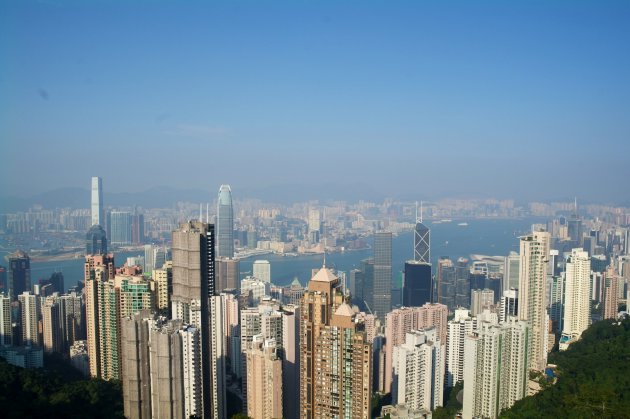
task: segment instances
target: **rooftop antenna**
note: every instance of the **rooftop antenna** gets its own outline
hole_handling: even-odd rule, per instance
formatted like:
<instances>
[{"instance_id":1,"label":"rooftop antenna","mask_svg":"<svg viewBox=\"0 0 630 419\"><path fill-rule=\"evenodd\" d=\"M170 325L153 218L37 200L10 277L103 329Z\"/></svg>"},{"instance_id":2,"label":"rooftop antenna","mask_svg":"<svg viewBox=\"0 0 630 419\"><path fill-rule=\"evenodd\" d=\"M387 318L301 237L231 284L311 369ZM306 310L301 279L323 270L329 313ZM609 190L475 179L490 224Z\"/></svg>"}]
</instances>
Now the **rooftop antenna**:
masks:
<instances>
[{"instance_id":1,"label":"rooftop antenna","mask_svg":"<svg viewBox=\"0 0 630 419\"><path fill-rule=\"evenodd\" d=\"M209 203L207 203L206 206L206 223L209 223Z\"/></svg>"},{"instance_id":2,"label":"rooftop antenna","mask_svg":"<svg viewBox=\"0 0 630 419\"><path fill-rule=\"evenodd\" d=\"M323 261L323 268L326 268L326 251L324 246Z\"/></svg>"},{"instance_id":3,"label":"rooftop antenna","mask_svg":"<svg viewBox=\"0 0 630 419\"><path fill-rule=\"evenodd\" d=\"M199 222L203 222L202 215L202 205L200 202L199 215Z\"/></svg>"},{"instance_id":4,"label":"rooftop antenna","mask_svg":"<svg viewBox=\"0 0 630 419\"><path fill-rule=\"evenodd\" d=\"M576 219L578 216L577 199L577 198L576 196L574 202L574 207Z\"/></svg>"}]
</instances>

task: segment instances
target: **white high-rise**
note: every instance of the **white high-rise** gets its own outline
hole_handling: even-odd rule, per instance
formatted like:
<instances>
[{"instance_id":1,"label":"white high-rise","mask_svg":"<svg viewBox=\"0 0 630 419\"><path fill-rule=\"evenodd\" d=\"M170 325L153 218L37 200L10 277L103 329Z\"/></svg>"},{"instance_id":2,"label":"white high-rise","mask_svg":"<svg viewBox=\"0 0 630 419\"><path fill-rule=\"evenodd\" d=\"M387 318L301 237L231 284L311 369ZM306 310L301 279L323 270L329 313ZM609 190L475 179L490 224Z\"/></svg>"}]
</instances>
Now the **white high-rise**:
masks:
<instances>
[{"instance_id":1,"label":"white high-rise","mask_svg":"<svg viewBox=\"0 0 630 419\"><path fill-rule=\"evenodd\" d=\"M566 350L569 344L579 339L583 331L588 328L590 321L590 259L587 252L582 249L577 248L572 250L571 254L568 259L565 266L566 271L564 293L565 291L562 336L560 342L560 350Z\"/></svg>"},{"instance_id":2,"label":"white high-rise","mask_svg":"<svg viewBox=\"0 0 630 419\"><path fill-rule=\"evenodd\" d=\"M41 315L41 305L39 296L33 294L27 291L25 291L17 297L20 304L21 312L22 340L24 346L41 346L42 340L38 326Z\"/></svg>"},{"instance_id":3,"label":"white high-rise","mask_svg":"<svg viewBox=\"0 0 630 419\"><path fill-rule=\"evenodd\" d=\"M11 305L11 298L3 293L1 293L0 296L0 347L5 346L9 346L13 343L12 332Z\"/></svg>"},{"instance_id":4,"label":"white high-rise","mask_svg":"<svg viewBox=\"0 0 630 419\"><path fill-rule=\"evenodd\" d=\"M411 409L423 409L432 410L442 405L443 399L444 357L444 347L437 339L438 335L435 328L423 330L418 330L407 333L405 343L394 347L393 352L394 374L392 386L392 396L393 404L404 404Z\"/></svg>"},{"instance_id":5,"label":"white high-rise","mask_svg":"<svg viewBox=\"0 0 630 419\"><path fill-rule=\"evenodd\" d=\"M529 333L528 357L531 369L538 371L544 371L547 363L548 322L546 290L547 264L550 246L550 233L537 231L520 238L520 262L518 312L519 319L527 321L530 328Z\"/></svg>"},{"instance_id":6,"label":"white high-rise","mask_svg":"<svg viewBox=\"0 0 630 419\"><path fill-rule=\"evenodd\" d=\"M271 283L271 269L270 262L266 260L256 260L253 264L253 277L254 277L266 283Z\"/></svg>"},{"instance_id":7,"label":"white high-rise","mask_svg":"<svg viewBox=\"0 0 630 419\"><path fill-rule=\"evenodd\" d=\"M91 188L91 224L103 226L104 221L103 208L103 203L102 180L100 177L92 177Z\"/></svg>"},{"instance_id":8,"label":"white high-rise","mask_svg":"<svg viewBox=\"0 0 630 419\"><path fill-rule=\"evenodd\" d=\"M452 387L464 379L464 351L465 337L473 333L476 328L477 318L471 317L469 309L456 309L454 319L448 322L448 326L446 352L446 365L445 386Z\"/></svg>"},{"instance_id":9,"label":"white high-rise","mask_svg":"<svg viewBox=\"0 0 630 419\"><path fill-rule=\"evenodd\" d=\"M499 325L481 322L477 331L465 338L464 382L463 419L480 418L497 418L501 411L511 406L526 395L528 374L527 367L527 357L528 329L527 322L518 320L512 317L505 323Z\"/></svg>"}]
</instances>

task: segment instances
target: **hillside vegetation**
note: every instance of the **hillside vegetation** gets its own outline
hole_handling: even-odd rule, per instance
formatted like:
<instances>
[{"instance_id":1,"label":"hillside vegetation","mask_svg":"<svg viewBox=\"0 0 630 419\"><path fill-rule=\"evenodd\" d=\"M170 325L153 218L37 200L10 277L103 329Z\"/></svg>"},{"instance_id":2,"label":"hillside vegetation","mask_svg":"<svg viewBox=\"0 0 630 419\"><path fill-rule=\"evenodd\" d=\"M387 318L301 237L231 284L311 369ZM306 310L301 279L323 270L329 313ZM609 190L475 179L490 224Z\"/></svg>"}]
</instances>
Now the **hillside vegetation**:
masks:
<instances>
[{"instance_id":1,"label":"hillside vegetation","mask_svg":"<svg viewBox=\"0 0 630 419\"><path fill-rule=\"evenodd\" d=\"M603 321L594 324L583 334L582 339L574 344L565 352L551 353L549 362L557 365L558 382L534 396L525 398L516 403L512 408L502 413L501 418L566 417L585 418L630 418L630 319L619 322Z\"/></svg>"}]
</instances>

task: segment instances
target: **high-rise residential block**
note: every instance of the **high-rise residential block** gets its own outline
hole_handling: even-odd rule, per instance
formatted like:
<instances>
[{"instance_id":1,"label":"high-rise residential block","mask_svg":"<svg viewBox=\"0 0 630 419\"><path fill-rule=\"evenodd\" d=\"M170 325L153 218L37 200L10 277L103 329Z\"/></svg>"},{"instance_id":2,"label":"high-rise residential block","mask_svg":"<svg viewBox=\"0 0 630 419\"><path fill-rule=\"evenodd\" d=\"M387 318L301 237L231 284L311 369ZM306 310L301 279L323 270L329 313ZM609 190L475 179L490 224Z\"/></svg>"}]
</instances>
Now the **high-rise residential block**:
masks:
<instances>
[{"instance_id":1,"label":"high-rise residential block","mask_svg":"<svg viewBox=\"0 0 630 419\"><path fill-rule=\"evenodd\" d=\"M604 281L603 300L603 319L616 319L618 314L618 297L619 277L612 266L606 270Z\"/></svg>"},{"instance_id":2,"label":"high-rise residential block","mask_svg":"<svg viewBox=\"0 0 630 419\"><path fill-rule=\"evenodd\" d=\"M579 339L581 335L588 327L590 323L591 317L590 272L591 274L590 259L587 252L581 249L572 249L571 254L567 260L565 266L564 309L562 335L560 341L560 350L565 350L572 343Z\"/></svg>"},{"instance_id":3,"label":"high-rise residential block","mask_svg":"<svg viewBox=\"0 0 630 419\"><path fill-rule=\"evenodd\" d=\"M547 301L546 294L547 265L550 246L550 233L537 231L520 238L520 259L519 292L519 319L527 321L529 326L528 360L530 364L530 368L537 371L544 371L547 363L548 329Z\"/></svg>"},{"instance_id":4,"label":"high-rise residential block","mask_svg":"<svg viewBox=\"0 0 630 419\"><path fill-rule=\"evenodd\" d=\"M308 419L330 417L362 418L369 417L371 409L371 401L372 349L360 322L355 322L355 314L350 306L344 302L344 297L340 287L340 280L328 269L324 267L313 276L303 297L300 316L300 418Z\"/></svg>"},{"instance_id":5,"label":"high-rise residential block","mask_svg":"<svg viewBox=\"0 0 630 419\"><path fill-rule=\"evenodd\" d=\"M172 254L173 258L172 295L171 307L172 317L194 326L200 330L201 346L203 417L225 418L225 354L223 344L223 326L221 297L216 294L215 259L215 234L214 225L195 221L191 221L183 224L173 234Z\"/></svg>"},{"instance_id":6,"label":"high-rise residential block","mask_svg":"<svg viewBox=\"0 0 630 419\"><path fill-rule=\"evenodd\" d=\"M226 290L234 289L235 290L240 290L240 263L239 259L219 257L215 260L217 281L216 292L220 293ZM254 271L254 277L256 272Z\"/></svg>"},{"instance_id":7,"label":"high-rise residential block","mask_svg":"<svg viewBox=\"0 0 630 419\"><path fill-rule=\"evenodd\" d=\"M443 404L443 383L445 370L444 359L445 361L444 345L437 340L437 334L435 328L407 332L405 342L394 347L393 354L394 371L392 389L392 403L405 405L413 409L420 409L433 410Z\"/></svg>"},{"instance_id":8,"label":"high-rise residential block","mask_svg":"<svg viewBox=\"0 0 630 419\"><path fill-rule=\"evenodd\" d=\"M217 257L225 257L234 258L234 231L233 208L231 189L229 185L221 185L218 196L217 213L217 223L216 227L217 239Z\"/></svg>"},{"instance_id":9,"label":"high-rise residential block","mask_svg":"<svg viewBox=\"0 0 630 419\"><path fill-rule=\"evenodd\" d=\"M252 346L245 351L247 370L247 416L253 419L271 419L283 417L283 394L282 361L278 353L278 346L274 339L264 339L261 335L257 335L252 342Z\"/></svg>"},{"instance_id":10,"label":"high-rise residential block","mask_svg":"<svg viewBox=\"0 0 630 419\"><path fill-rule=\"evenodd\" d=\"M39 322L41 315L41 305L39 297L27 291L25 291L17 297L20 305L21 317L22 341L22 346L41 346L42 342L42 338L39 329Z\"/></svg>"},{"instance_id":11,"label":"high-rise residential block","mask_svg":"<svg viewBox=\"0 0 630 419\"><path fill-rule=\"evenodd\" d=\"M471 334L476 329L477 319L471 316L469 310L465 309L456 309L454 319L448 322L447 342L446 346L445 379L445 385L448 387L453 387L459 382L463 381L464 375L464 353L465 337Z\"/></svg>"},{"instance_id":12,"label":"high-rise residential block","mask_svg":"<svg viewBox=\"0 0 630 419\"><path fill-rule=\"evenodd\" d=\"M299 306L289 304L282 307L282 352L283 350L282 363L283 397L283 415L288 419L296 419L300 417L300 408L299 404L300 398L300 349L299 345L300 339L299 329L300 321L300 311Z\"/></svg>"},{"instance_id":13,"label":"high-rise residential block","mask_svg":"<svg viewBox=\"0 0 630 419\"><path fill-rule=\"evenodd\" d=\"M0 296L0 347L13 345L12 317L11 315L12 313L11 300L9 296L3 293Z\"/></svg>"},{"instance_id":14,"label":"high-rise residential block","mask_svg":"<svg viewBox=\"0 0 630 419\"><path fill-rule=\"evenodd\" d=\"M62 307L58 295L50 296L45 298L42 305L42 319L43 349L47 352L65 353L65 343L62 331L62 315L61 311Z\"/></svg>"},{"instance_id":15,"label":"high-rise residential block","mask_svg":"<svg viewBox=\"0 0 630 419\"><path fill-rule=\"evenodd\" d=\"M152 270L152 279L154 282L155 289L156 309L166 313L170 311L170 299L172 288L172 261L165 262L161 268Z\"/></svg>"},{"instance_id":16,"label":"high-rise residential block","mask_svg":"<svg viewBox=\"0 0 630 419\"><path fill-rule=\"evenodd\" d=\"M393 348L404 343L406 338L406 334L414 330L424 329L432 327L435 327L437 332L436 339L443 346L446 342L448 309L445 305L439 304L426 304L421 307L405 307L391 311L386 317L385 336L385 358L384 381L384 390L386 393L391 391L391 387L393 372Z\"/></svg>"},{"instance_id":17,"label":"high-rise residential block","mask_svg":"<svg viewBox=\"0 0 630 419\"><path fill-rule=\"evenodd\" d=\"M373 296L373 305L371 309L379 318L383 320L385 316L391 309L392 268L392 232L377 232L374 236L374 265Z\"/></svg>"},{"instance_id":18,"label":"high-rise residential block","mask_svg":"<svg viewBox=\"0 0 630 419\"><path fill-rule=\"evenodd\" d=\"M510 289L503 292L503 296L501 298L500 309L499 316L500 322L504 322L511 316L518 317L518 290L514 289Z\"/></svg>"},{"instance_id":19,"label":"high-rise residential block","mask_svg":"<svg viewBox=\"0 0 630 419\"><path fill-rule=\"evenodd\" d=\"M122 319L122 347L124 367L122 377L125 418L136 419L157 417L162 418L185 418L202 416L201 340L198 328L184 324L179 320L169 321L163 317L155 318L147 311L140 311L133 316Z\"/></svg>"},{"instance_id":20,"label":"high-rise residential block","mask_svg":"<svg viewBox=\"0 0 630 419\"><path fill-rule=\"evenodd\" d=\"M526 396L528 373L527 357L528 352L528 325L526 321L520 321L513 317L505 323L499 325L485 322L480 323L477 330L471 334L466 336L465 341L463 419L482 418L496 419L501 411L510 407L517 401Z\"/></svg>"}]
</instances>

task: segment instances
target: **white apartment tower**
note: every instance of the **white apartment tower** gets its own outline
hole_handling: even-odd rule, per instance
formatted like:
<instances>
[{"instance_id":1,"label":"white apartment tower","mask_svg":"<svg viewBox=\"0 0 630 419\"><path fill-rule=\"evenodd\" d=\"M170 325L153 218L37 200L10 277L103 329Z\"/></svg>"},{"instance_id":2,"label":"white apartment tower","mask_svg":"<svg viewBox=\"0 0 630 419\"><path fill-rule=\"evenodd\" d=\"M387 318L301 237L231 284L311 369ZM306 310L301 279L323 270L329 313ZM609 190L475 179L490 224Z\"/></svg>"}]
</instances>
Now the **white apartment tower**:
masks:
<instances>
[{"instance_id":1,"label":"white apartment tower","mask_svg":"<svg viewBox=\"0 0 630 419\"><path fill-rule=\"evenodd\" d=\"M444 347L437 339L436 329L432 328L424 330L413 331L406 334L406 342L393 348L394 375L392 389L392 404L405 404L408 408L433 410L442 405L443 399L444 355Z\"/></svg>"},{"instance_id":2,"label":"white apartment tower","mask_svg":"<svg viewBox=\"0 0 630 419\"><path fill-rule=\"evenodd\" d=\"M518 400L526 396L527 382L528 378L527 363L528 323L512 317L505 323L499 325L481 322L477 331L466 337L465 342L463 419L482 418L496 419L502 410L510 407Z\"/></svg>"},{"instance_id":3,"label":"white apartment tower","mask_svg":"<svg viewBox=\"0 0 630 419\"><path fill-rule=\"evenodd\" d=\"M256 260L253 264L253 277L254 277L266 283L271 283L271 269L270 262L266 260Z\"/></svg>"},{"instance_id":4,"label":"white apartment tower","mask_svg":"<svg viewBox=\"0 0 630 419\"><path fill-rule=\"evenodd\" d=\"M477 317L471 317L469 309L456 309L454 319L448 322L448 326L446 352L446 363L445 386L452 387L464 379L464 351L465 337L473 333L476 328Z\"/></svg>"},{"instance_id":5,"label":"white apartment tower","mask_svg":"<svg viewBox=\"0 0 630 419\"><path fill-rule=\"evenodd\" d=\"M544 371L547 361L548 321L546 291L547 264L550 246L550 233L537 231L520 238L520 262L518 310L518 319L527 321L530 328L529 333L528 358L529 368L538 371Z\"/></svg>"},{"instance_id":6,"label":"white apartment tower","mask_svg":"<svg viewBox=\"0 0 630 419\"><path fill-rule=\"evenodd\" d=\"M572 250L571 254L568 259L565 266L566 271L564 292L565 290L562 336L560 342L560 350L566 350L569 344L579 339L583 331L588 328L590 321L590 259L587 252L582 249L577 248Z\"/></svg>"}]
</instances>

